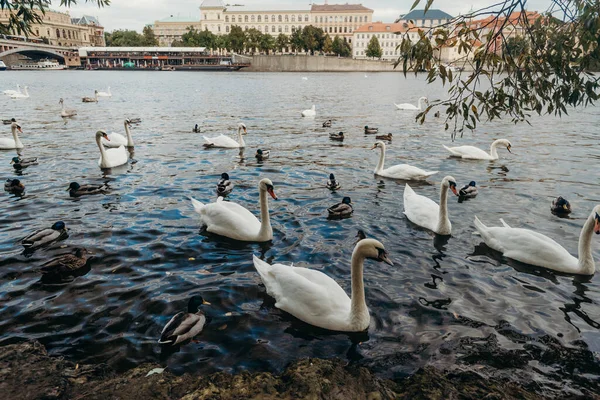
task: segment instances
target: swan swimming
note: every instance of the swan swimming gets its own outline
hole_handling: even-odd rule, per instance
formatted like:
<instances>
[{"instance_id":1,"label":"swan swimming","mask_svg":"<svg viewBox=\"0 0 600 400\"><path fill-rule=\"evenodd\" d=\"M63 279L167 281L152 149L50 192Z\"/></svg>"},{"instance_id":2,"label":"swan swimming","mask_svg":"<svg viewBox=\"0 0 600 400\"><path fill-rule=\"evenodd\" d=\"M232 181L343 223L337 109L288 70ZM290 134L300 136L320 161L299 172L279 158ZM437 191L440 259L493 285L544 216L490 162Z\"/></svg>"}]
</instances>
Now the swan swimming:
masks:
<instances>
[{"instance_id":1,"label":"swan swimming","mask_svg":"<svg viewBox=\"0 0 600 400\"><path fill-rule=\"evenodd\" d=\"M239 143L229 137L222 134L220 136L209 138L203 136L206 143L202 147L209 148L245 148L245 143L243 137L242 130L244 134L248 132L245 124L239 122L238 127L238 137Z\"/></svg>"},{"instance_id":2,"label":"swan swimming","mask_svg":"<svg viewBox=\"0 0 600 400\"><path fill-rule=\"evenodd\" d=\"M100 151L101 155L98 164L100 168L104 169L111 168L126 164L128 163L128 153L124 146L121 146L117 148L105 149L101 142L102 138L110 141L105 131L99 130L96 134L96 142Z\"/></svg>"},{"instance_id":3,"label":"swan swimming","mask_svg":"<svg viewBox=\"0 0 600 400\"><path fill-rule=\"evenodd\" d=\"M59 103L62 107L61 113L61 117L66 118L70 117L75 116L77 115L77 111L73 109L66 109L64 105L64 101L62 97L59 101Z\"/></svg>"},{"instance_id":4,"label":"swan swimming","mask_svg":"<svg viewBox=\"0 0 600 400\"><path fill-rule=\"evenodd\" d=\"M302 117L315 117L316 115L316 109L315 105L312 105L311 109L308 109L301 112Z\"/></svg>"},{"instance_id":5,"label":"swan swimming","mask_svg":"<svg viewBox=\"0 0 600 400\"><path fill-rule=\"evenodd\" d=\"M23 133L21 126L17 122L13 121L11 124L11 130L13 138L12 139L8 138L0 138L0 149L6 150L15 149L21 149L25 147L20 140L19 135L18 137L18 132Z\"/></svg>"},{"instance_id":6,"label":"swan swimming","mask_svg":"<svg viewBox=\"0 0 600 400\"><path fill-rule=\"evenodd\" d=\"M335 280L319 270L280 264L271 265L253 256L254 265L265 287L268 294L277 301L274 306L311 325L334 331L359 332L367 330L370 324L370 315L365 300L363 273L364 259L371 259L393 265L382 243L373 239L363 239L357 243L352 254L351 263L351 299Z\"/></svg>"},{"instance_id":7,"label":"swan swimming","mask_svg":"<svg viewBox=\"0 0 600 400\"><path fill-rule=\"evenodd\" d=\"M109 85L106 92L102 91L98 91L97 94L98 97L112 97L111 90L110 92L110 87Z\"/></svg>"},{"instance_id":8,"label":"swan swimming","mask_svg":"<svg viewBox=\"0 0 600 400\"><path fill-rule=\"evenodd\" d=\"M106 147L113 148L117 148L121 146L129 147L130 148L134 147L134 142L131 135L130 128L131 124L129 119L124 119L124 128L126 133L126 137L118 133L114 133L108 134L109 140L102 138L102 144Z\"/></svg>"},{"instance_id":9,"label":"swan swimming","mask_svg":"<svg viewBox=\"0 0 600 400\"><path fill-rule=\"evenodd\" d=\"M19 84L17 84L17 90L4 90L2 93L5 95L10 96L16 94L21 93L21 88Z\"/></svg>"},{"instance_id":10,"label":"swan swimming","mask_svg":"<svg viewBox=\"0 0 600 400\"><path fill-rule=\"evenodd\" d=\"M451 223L448 217L447 202L448 189L452 190L453 193L458 196L456 180L451 176L447 176L441 181L440 201L439 205L427 197L416 194L410 186L406 183L404 194L404 213L410 221L435 233L441 235L451 235Z\"/></svg>"},{"instance_id":11,"label":"swan swimming","mask_svg":"<svg viewBox=\"0 0 600 400\"><path fill-rule=\"evenodd\" d=\"M419 98L418 102L418 106L412 105L414 104L406 103L398 104L394 103L398 110L422 111L423 107L422 102L428 105L428 101L427 97L422 96L424 97Z\"/></svg>"},{"instance_id":12,"label":"swan swimming","mask_svg":"<svg viewBox=\"0 0 600 400\"><path fill-rule=\"evenodd\" d=\"M380 176L394 179L409 180L425 180L431 176L438 173L438 171L426 171L417 167L405 164L396 165L383 170L385 160L386 146L384 142L378 141L372 146L371 150L378 148L381 150L379 161L375 170L374 169L374 174Z\"/></svg>"},{"instance_id":13,"label":"swan swimming","mask_svg":"<svg viewBox=\"0 0 600 400\"><path fill-rule=\"evenodd\" d=\"M511 153L511 148L512 146L509 140L503 139L499 139L494 141L491 145L490 150L490 154L476 147L471 146L448 147L444 145L442 146L451 153L451 157L458 157L463 159L484 160L498 160L497 146L501 145L506 146L506 149Z\"/></svg>"},{"instance_id":14,"label":"swan swimming","mask_svg":"<svg viewBox=\"0 0 600 400\"><path fill-rule=\"evenodd\" d=\"M26 86L22 89L24 89L22 93L15 93L9 96L13 99L22 99L29 98L30 96L28 92L28 86Z\"/></svg>"}]
</instances>

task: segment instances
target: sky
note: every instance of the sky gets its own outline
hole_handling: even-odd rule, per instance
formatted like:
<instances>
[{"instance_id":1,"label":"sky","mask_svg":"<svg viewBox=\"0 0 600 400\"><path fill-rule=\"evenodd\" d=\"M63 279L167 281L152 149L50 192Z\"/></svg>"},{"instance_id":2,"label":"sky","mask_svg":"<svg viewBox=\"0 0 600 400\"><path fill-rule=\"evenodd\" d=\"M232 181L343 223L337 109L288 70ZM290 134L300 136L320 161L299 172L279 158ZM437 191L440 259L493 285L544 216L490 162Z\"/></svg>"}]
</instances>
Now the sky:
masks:
<instances>
[{"instance_id":1,"label":"sky","mask_svg":"<svg viewBox=\"0 0 600 400\"><path fill-rule=\"evenodd\" d=\"M94 0L86 5L85 0L78 0L78 4L69 9L57 7L59 0L54 0L52 8L64 11L68 10L73 17L88 15L96 16L108 32L117 29L133 29L141 32L144 26L171 15L199 19L199 7L202 0L111 0L111 6L101 9L94 5ZM328 4L362 3L365 6L374 10L373 21L393 22L399 15L407 13L415 0L329 0ZM440 9L454 16L484 7L499 2L496 0L434 0L432 8ZM309 7L310 1L294 0L225 0L225 3L268 6L272 5L275 10L279 4L304 6ZM527 8L531 10L545 11L551 0L529 0ZM324 4L323 0L315 4ZM426 0L421 0L424 4Z\"/></svg>"}]
</instances>

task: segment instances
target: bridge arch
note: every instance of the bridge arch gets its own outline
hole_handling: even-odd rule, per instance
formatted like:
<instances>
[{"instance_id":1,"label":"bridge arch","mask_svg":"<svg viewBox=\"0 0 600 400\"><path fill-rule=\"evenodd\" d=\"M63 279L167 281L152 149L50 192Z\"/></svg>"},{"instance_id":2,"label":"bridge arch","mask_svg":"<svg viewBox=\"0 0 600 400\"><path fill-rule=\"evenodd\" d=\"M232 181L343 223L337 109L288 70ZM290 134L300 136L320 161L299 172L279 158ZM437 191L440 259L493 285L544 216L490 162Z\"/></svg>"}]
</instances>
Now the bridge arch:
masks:
<instances>
[{"instance_id":1,"label":"bridge arch","mask_svg":"<svg viewBox=\"0 0 600 400\"><path fill-rule=\"evenodd\" d=\"M6 56L13 54L22 54L27 56L31 55L32 56L43 56L55 58L64 63L65 61L65 56L51 49L46 49L26 47L18 47L0 53L0 59Z\"/></svg>"}]
</instances>

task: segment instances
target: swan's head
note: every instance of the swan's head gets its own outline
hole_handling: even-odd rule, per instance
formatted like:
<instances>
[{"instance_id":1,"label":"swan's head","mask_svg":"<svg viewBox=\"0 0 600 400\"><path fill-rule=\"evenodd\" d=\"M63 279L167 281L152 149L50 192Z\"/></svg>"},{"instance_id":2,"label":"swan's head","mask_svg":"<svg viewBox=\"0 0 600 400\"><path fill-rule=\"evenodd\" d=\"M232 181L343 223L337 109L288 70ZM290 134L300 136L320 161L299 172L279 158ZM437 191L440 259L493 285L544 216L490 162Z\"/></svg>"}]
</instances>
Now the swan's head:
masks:
<instances>
[{"instance_id":1,"label":"swan's head","mask_svg":"<svg viewBox=\"0 0 600 400\"><path fill-rule=\"evenodd\" d=\"M75 191L79 189L81 186L76 182L71 182L69 186L66 190L66 191L75 190Z\"/></svg>"},{"instance_id":2,"label":"swan's head","mask_svg":"<svg viewBox=\"0 0 600 400\"><path fill-rule=\"evenodd\" d=\"M226 173L222 173L221 175L221 179L225 180L229 180L230 178L228 174Z\"/></svg>"},{"instance_id":3,"label":"swan's head","mask_svg":"<svg viewBox=\"0 0 600 400\"><path fill-rule=\"evenodd\" d=\"M243 123L239 123L238 125L238 129L242 131L243 131L244 134L247 134L247 128L245 124Z\"/></svg>"},{"instance_id":4,"label":"swan's head","mask_svg":"<svg viewBox=\"0 0 600 400\"><path fill-rule=\"evenodd\" d=\"M194 313L198 312L201 306L204 305L208 305L212 304L205 300L202 296L196 295L191 297L188 303L188 313Z\"/></svg>"},{"instance_id":5,"label":"swan's head","mask_svg":"<svg viewBox=\"0 0 600 400\"><path fill-rule=\"evenodd\" d=\"M348 205L352 204L351 199L350 197L344 197L342 201L342 204L348 204Z\"/></svg>"},{"instance_id":6,"label":"swan's head","mask_svg":"<svg viewBox=\"0 0 600 400\"><path fill-rule=\"evenodd\" d=\"M105 131L101 130L98 130L96 134L96 139L100 139L103 138L107 140L107 141L111 141L110 140L108 136Z\"/></svg>"},{"instance_id":7,"label":"swan's head","mask_svg":"<svg viewBox=\"0 0 600 400\"><path fill-rule=\"evenodd\" d=\"M497 145L501 145L506 146L507 150L511 153L511 148L512 146L509 140L503 139L499 139L494 142Z\"/></svg>"},{"instance_id":8,"label":"swan's head","mask_svg":"<svg viewBox=\"0 0 600 400\"><path fill-rule=\"evenodd\" d=\"M355 250L363 254L367 258L375 260L380 262L384 262L390 265L393 265L393 262L388 258L388 254L384 247L382 243L374 239L368 239L366 238L359 241L356 245ZM359 233L363 231L359 231Z\"/></svg>"},{"instance_id":9,"label":"swan's head","mask_svg":"<svg viewBox=\"0 0 600 400\"><path fill-rule=\"evenodd\" d=\"M23 134L21 126L14 120L14 117L12 120L13 122L11 124L11 128L14 129L18 130L21 134L22 132Z\"/></svg>"},{"instance_id":10,"label":"swan's head","mask_svg":"<svg viewBox=\"0 0 600 400\"><path fill-rule=\"evenodd\" d=\"M98 94L98 90L96 90L95 89L94 94Z\"/></svg>"},{"instance_id":11,"label":"swan's head","mask_svg":"<svg viewBox=\"0 0 600 400\"><path fill-rule=\"evenodd\" d=\"M594 215L594 231L596 234L600 234L600 205L599 205L595 207L593 211Z\"/></svg>"},{"instance_id":12,"label":"swan's head","mask_svg":"<svg viewBox=\"0 0 600 400\"><path fill-rule=\"evenodd\" d=\"M385 144L381 141L377 141L373 146L371 149L372 150L378 148L384 149L385 148Z\"/></svg>"},{"instance_id":13,"label":"swan's head","mask_svg":"<svg viewBox=\"0 0 600 400\"><path fill-rule=\"evenodd\" d=\"M428 98L424 96L420 98L419 101L422 101L426 103L429 103Z\"/></svg>"},{"instance_id":14,"label":"swan's head","mask_svg":"<svg viewBox=\"0 0 600 400\"><path fill-rule=\"evenodd\" d=\"M124 120L124 122L126 125L131 126L131 120L127 118L127 119Z\"/></svg>"},{"instance_id":15,"label":"swan's head","mask_svg":"<svg viewBox=\"0 0 600 400\"><path fill-rule=\"evenodd\" d=\"M274 192L274 188L273 184L271 180L267 178L263 179L259 182L259 190L261 191L265 191L269 193L273 199L277 200L277 197Z\"/></svg>"},{"instance_id":16,"label":"swan's head","mask_svg":"<svg viewBox=\"0 0 600 400\"><path fill-rule=\"evenodd\" d=\"M52 225L51 229L59 231L62 230L64 230L66 226L64 222L62 221L58 221Z\"/></svg>"},{"instance_id":17,"label":"swan's head","mask_svg":"<svg viewBox=\"0 0 600 400\"><path fill-rule=\"evenodd\" d=\"M442 184L442 186L448 187L457 197L459 194L457 191L457 187L456 180L451 176L447 176L443 179Z\"/></svg>"}]
</instances>

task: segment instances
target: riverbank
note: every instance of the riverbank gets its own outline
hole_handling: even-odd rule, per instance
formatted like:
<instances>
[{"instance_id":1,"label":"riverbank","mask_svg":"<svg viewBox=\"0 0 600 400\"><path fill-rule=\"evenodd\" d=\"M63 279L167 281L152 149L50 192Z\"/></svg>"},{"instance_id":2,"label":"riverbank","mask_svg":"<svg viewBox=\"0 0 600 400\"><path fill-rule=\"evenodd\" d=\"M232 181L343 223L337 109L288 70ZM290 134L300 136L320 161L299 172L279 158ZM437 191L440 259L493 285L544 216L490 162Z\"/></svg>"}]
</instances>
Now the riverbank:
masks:
<instances>
[{"instance_id":1,"label":"riverbank","mask_svg":"<svg viewBox=\"0 0 600 400\"><path fill-rule=\"evenodd\" d=\"M250 62L251 66L244 70L255 72L387 72L400 71L393 68L393 63L389 61L370 60L319 56L297 55L253 55Z\"/></svg>"},{"instance_id":2,"label":"riverbank","mask_svg":"<svg viewBox=\"0 0 600 400\"><path fill-rule=\"evenodd\" d=\"M378 378L366 368L348 364L342 360L304 359L292 363L279 375L264 372L254 373L243 372L238 374L217 373L206 376L185 374L177 376L155 364L144 364L119 375L104 365L81 365L48 355L43 345L38 342L28 342L0 347L0 390L4 398L13 400L28 399L146 399L325 399L483 399L520 399L533 400L550 398L536 392L535 385L526 388L512 382L500 379L491 379L470 371L441 371L431 368L421 369L411 376L395 381ZM569 398L600 399L598 395L587 392L585 396L573 396Z\"/></svg>"}]
</instances>

